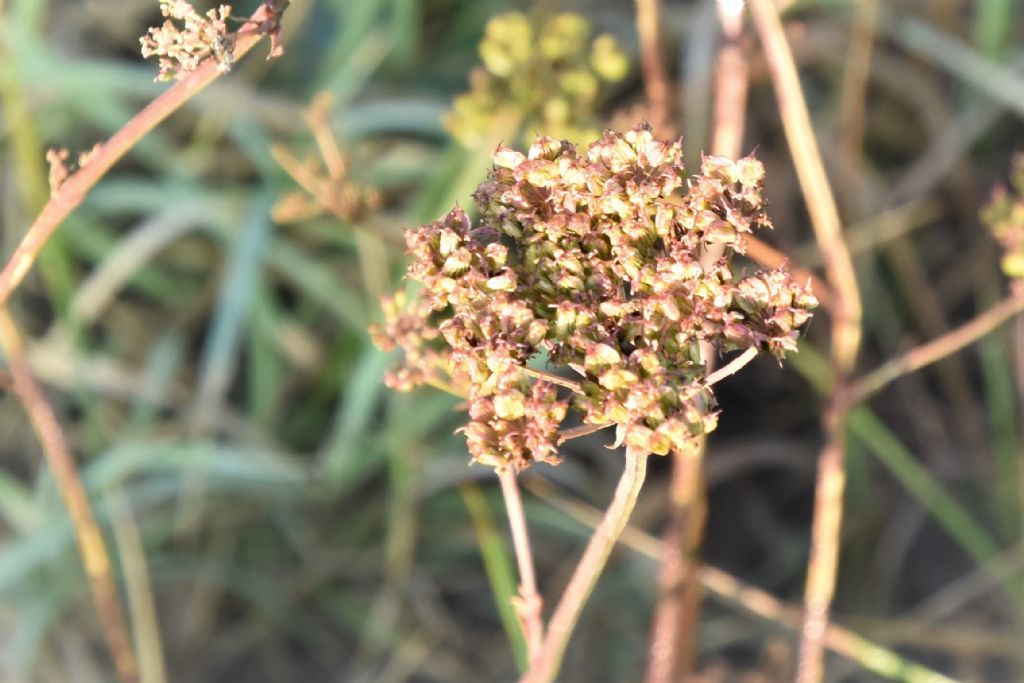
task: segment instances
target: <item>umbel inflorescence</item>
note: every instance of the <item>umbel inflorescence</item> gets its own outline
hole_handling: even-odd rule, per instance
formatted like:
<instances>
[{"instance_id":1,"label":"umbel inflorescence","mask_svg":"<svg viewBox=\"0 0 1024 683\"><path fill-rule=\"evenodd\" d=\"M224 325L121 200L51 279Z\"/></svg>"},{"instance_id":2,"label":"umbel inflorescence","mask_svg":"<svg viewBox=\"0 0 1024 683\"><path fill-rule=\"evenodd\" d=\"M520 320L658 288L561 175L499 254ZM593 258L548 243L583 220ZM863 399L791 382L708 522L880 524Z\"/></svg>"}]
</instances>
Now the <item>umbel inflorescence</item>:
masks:
<instances>
[{"instance_id":1,"label":"umbel inflorescence","mask_svg":"<svg viewBox=\"0 0 1024 683\"><path fill-rule=\"evenodd\" d=\"M157 56L159 60L159 72L155 80L164 81L183 78L195 70L199 63L211 56L218 60L218 70L224 72L229 71L232 65L232 36L227 25L232 9L229 5L221 5L202 16L187 0L160 0L161 12L166 19L163 25L157 28L150 28L145 36L140 39L143 57Z\"/></svg>"},{"instance_id":2,"label":"umbel inflorescence","mask_svg":"<svg viewBox=\"0 0 1024 683\"><path fill-rule=\"evenodd\" d=\"M531 19L518 11L491 18L479 47L482 64L470 73L470 91L455 98L453 109L445 118L445 126L465 147L476 148L487 141L497 126L521 130L531 136L538 129L547 131L556 137L582 141L593 138L599 130L595 113L603 88L624 78L629 71L629 61L614 38L608 34L602 34L591 40L591 25L583 16L571 13L559 13L545 20L538 16Z\"/></svg>"},{"instance_id":3,"label":"umbel inflorescence","mask_svg":"<svg viewBox=\"0 0 1024 683\"><path fill-rule=\"evenodd\" d=\"M403 294L384 300L386 323L374 333L383 348L401 347L405 363L388 378L393 387L403 389L426 383L454 386L468 398L469 420L463 429L474 460L500 468L511 465L521 470L536 461L557 463L558 431L569 410L576 410L585 425L617 427L617 444L659 454L689 445L696 436L715 429L717 417L699 346L706 341L722 350L753 348L781 356L795 347L799 327L808 321L817 300L783 268L735 279L730 256L744 253L747 234L770 225L762 196L764 166L755 159L704 158L700 174L685 180L681 144L653 139L649 126L641 125L624 134L608 131L582 155L569 143L540 136L525 155L501 145L495 152L490 176L475 192L478 222L457 207L439 220L406 233L411 260L407 276L423 285L410 296ZM528 361L545 358L550 367L569 367L580 379L563 384L555 375L527 368ZM723 258L703 266L699 257L711 244L725 245Z\"/></svg>"}]
</instances>

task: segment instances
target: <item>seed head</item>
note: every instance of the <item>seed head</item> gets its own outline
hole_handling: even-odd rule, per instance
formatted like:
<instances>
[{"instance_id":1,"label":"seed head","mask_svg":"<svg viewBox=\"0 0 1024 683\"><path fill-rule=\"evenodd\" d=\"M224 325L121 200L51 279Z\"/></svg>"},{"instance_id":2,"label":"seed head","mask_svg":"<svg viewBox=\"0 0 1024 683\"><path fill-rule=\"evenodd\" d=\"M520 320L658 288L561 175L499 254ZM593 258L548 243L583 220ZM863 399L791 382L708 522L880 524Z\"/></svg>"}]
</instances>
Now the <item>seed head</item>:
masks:
<instances>
[{"instance_id":1,"label":"seed head","mask_svg":"<svg viewBox=\"0 0 1024 683\"><path fill-rule=\"evenodd\" d=\"M166 20L161 27L149 29L146 35L140 38L142 57L158 56L159 60L159 71L155 81L180 80L194 71L201 61L212 56L218 61L218 71L227 72L232 68L233 35L228 31L227 20L232 11L229 5L221 5L201 16L187 0L160 0L161 11Z\"/></svg>"},{"instance_id":2,"label":"seed head","mask_svg":"<svg viewBox=\"0 0 1024 683\"><path fill-rule=\"evenodd\" d=\"M385 302L385 324L375 335L385 347L400 346L406 362L390 380L398 389L433 381L449 382L463 389L469 400L469 423L463 428L474 460L498 467L525 467L535 461L556 462L557 428L571 408L586 425L616 425L616 443L660 455L685 446L717 425L714 397L702 381L706 373L699 349L704 341L724 350L754 348L780 357L796 348L795 339L818 302L784 269L764 271L738 279L732 274L731 255L744 252L747 235L770 225L761 193L765 169L755 159L704 158L700 173L686 181L680 142L656 140L645 123L623 134L608 131L581 156L570 143L540 136L524 155L502 145L494 152L492 172L475 194L477 224L459 207L440 219L406 234L411 261L407 276L423 285L405 307L393 298ZM530 379L525 365L539 355L578 374L578 393L560 398L552 381ZM725 244L724 256L703 267L699 256L710 244Z\"/></svg>"}]
</instances>

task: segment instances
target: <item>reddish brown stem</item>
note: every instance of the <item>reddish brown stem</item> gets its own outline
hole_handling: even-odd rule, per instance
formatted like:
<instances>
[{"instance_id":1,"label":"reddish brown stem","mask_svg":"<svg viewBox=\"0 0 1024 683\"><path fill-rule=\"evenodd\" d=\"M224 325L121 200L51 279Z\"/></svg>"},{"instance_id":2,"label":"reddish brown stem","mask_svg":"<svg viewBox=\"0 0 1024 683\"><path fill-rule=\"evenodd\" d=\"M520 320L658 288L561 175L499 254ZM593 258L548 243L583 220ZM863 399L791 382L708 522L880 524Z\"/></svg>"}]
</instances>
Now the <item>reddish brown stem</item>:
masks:
<instances>
[{"instance_id":1,"label":"reddish brown stem","mask_svg":"<svg viewBox=\"0 0 1024 683\"><path fill-rule=\"evenodd\" d=\"M649 120L655 131L664 136L670 124L669 85L666 68L663 59L660 32L660 0L636 0L636 18L641 57L641 64L649 111Z\"/></svg>"},{"instance_id":2,"label":"reddish brown stem","mask_svg":"<svg viewBox=\"0 0 1024 683\"><path fill-rule=\"evenodd\" d=\"M624 470L611 503L594 532L550 620L538 654L531 663L529 671L520 679L520 683L551 683L558 674L568 642L586 602L593 590L610 554L627 523L635 505L646 474L647 454L627 448Z\"/></svg>"},{"instance_id":3,"label":"reddish brown stem","mask_svg":"<svg viewBox=\"0 0 1024 683\"><path fill-rule=\"evenodd\" d=\"M823 421L825 444L820 455L806 588L804 624L802 628L796 674L796 683L817 683L822 679L824 668L824 641L829 619L829 609L834 593L839 551L845 471L844 424L849 403L845 399L849 377L854 367L861 340L861 302L852 261L842 233L838 210L824 169L795 65L776 7L771 0L750 0L750 6L767 61L788 143L819 248L824 258L826 275L833 292L831 356L836 382Z\"/></svg>"},{"instance_id":4,"label":"reddish brown stem","mask_svg":"<svg viewBox=\"0 0 1024 683\"><path fill-rule=\"evenodd\" d=\"M706 510L703 486L703 457L704 441L694 441L691 448L673 450L669 500L670 519L663 538L658 581L658 599L652 624L645 683L671 683L687 679L692 672L698 626L701 593L699 581L700 561L699 551L702 540Z\"/></svg>"},{"instance_id":5,"label":"reddish brown stem","mask_svg":"<svg viewBox=\"0 0 1024 683\"><path fill-rule=\"evenodd\" d=\"M847 399L850 405L864 400L894 380L941 360L973 343L1017 315L1024 311L1024 292L1011 296L963 325L931 341L888 361L853 384L848 390Z\"/></svg>"},{"instance_id":6,"label":"reddish brown stem","mask_svg":"<svg viewBox=\"0 0 1024 683\"><path fill-rule=\"evenodd\" d=\"M671 683L688 678L692 669L699 619L701 594L697 574L700 566L699 549L702 542L706 509L703 485L703 462L706 440L702 438L689 449L677 449L672 452L672 474L669 487L668 519L658 580L658 593L650 638L646 683ZM719 0L717 6L723 37L716 60L712 142L712 154L736 159L741 153L748 85L748 74L741 46L743 26L743 1ZM739 369L756 355L756 350L751 349L721 370L706 377L707 387ZM701 262L706 268L724 254L724 245L712 245L701 254ZM701 354L708 372L714 367L714 348L706 343L701 345Z\"/></svg>"},{"instance_id":7,"label":"reddish brown stem","mask_svg":"<svg viewBox=\"0 0 1024 683\"><path fill-rule=\"evenodd\" d=\"M86 163L66 178L41 211L0 273L0 307L4 307L10 296L33 266L41 250L71 212L80 205L91 188L145 135L221 75L216 59L210 58L200 64L193 72L155 99L110 138L93 152ZM237 60L251 50L263 35L264 26L277 18L262 4L236 34L233 59Z\"/></svg>"},{"instance_id":8,"label":"reddish brown stem","mask_svg":"<svg viewBox=\"0 0 1024 683\"><path fill-rule=\"evenodd\" d=\"M538 653L543 636L542 598L538 592L532 552L524 510L517 481L517 472L511 467L497 471L507 511L520 578L519 595L515 605L527 646L528 660L532 661Z\"/></svg>"},{"instance_id":9,"label":"reddish brown stem","mask_svg":"<svg viewBox=\"0 0 1024 683\"><path fill-rule=\"evenodd\" d=\"M69 514L80 556L88 579L93 601L118 675L123 683L133 683L138 680L137 666L114 578L110 556L73 458L55 414L30 368L16 324L4 308L0 307L0 344L4 348L13 382L14 393L22 403L40 442L46 460Z\"/></svg>"}]
</instances>

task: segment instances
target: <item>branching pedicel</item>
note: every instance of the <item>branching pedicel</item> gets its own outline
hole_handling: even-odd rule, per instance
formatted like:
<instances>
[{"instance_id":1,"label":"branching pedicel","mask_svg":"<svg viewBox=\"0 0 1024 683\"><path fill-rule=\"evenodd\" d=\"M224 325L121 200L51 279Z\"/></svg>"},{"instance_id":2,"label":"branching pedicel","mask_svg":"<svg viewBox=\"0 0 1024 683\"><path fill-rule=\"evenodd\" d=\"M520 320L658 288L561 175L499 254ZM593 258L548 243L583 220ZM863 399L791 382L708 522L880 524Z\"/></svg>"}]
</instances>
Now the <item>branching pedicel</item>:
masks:
<instances>
[{"instance_id":1,"label":"branching pedicel","mask_svg":"<svg viewBox=\"0 0 1024 683\"><path fill-rule=\"evenodd\" d=\"M454 384L467 394L470 420L464 429L473 459L500 469L512 464L518 471L537 461L557 463L557 430L571 407L587 425L616 425L616 441L638 451L664 454L715 428L717 417L698 347L704 340L728 349L762 349L782 358L817 303L807 287L795 282L785 269L763 271L736 281L730 265L731 254L744 253L746 234L770 225L762 199L763 165L751 157L734 162L720 157L704 157L700 174L685 182L681 143L656 140L645 123L626 133L607 132L581 157L571 144L540 136L525 155L501 145L493 155L493 170L474 195L481 222L475 225L461 208L406 234L412 260L407 276L423 285L409 302L403 294L385 301L386 324L374 334L382 347L401 346L406 360L388 382L400 390L424 383ZM567 366L580 375L581 393L560 398L555 383L525 372L527 361L544 352L553 365ZM702 249L715 243L725 245L725 256L705 268L698 262Z\"/></svg>"}]
</instances>

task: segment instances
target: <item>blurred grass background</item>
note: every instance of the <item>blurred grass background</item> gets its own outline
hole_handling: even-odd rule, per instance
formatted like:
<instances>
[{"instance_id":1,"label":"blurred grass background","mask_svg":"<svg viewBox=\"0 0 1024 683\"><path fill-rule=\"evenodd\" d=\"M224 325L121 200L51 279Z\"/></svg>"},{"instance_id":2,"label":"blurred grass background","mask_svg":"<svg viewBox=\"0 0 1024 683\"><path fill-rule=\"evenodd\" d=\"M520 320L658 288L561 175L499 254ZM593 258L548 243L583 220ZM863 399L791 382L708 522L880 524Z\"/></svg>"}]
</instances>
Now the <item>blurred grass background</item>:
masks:
<instances>
[{"instance_id":1,"label":"blurred grass background","mask_svg":"<svg viewBox=\"0 0 1024 683\"><path fill-rule=\"evenodd\" d=\"M515 584L497 482L486 468L468 466L454 399L432 390L397 395L382 386L389 359L371 345L366 330L402 270L402 229L435 218L457 201L467 207L494 144L518 133L499 121L492 140L470 151L453 140L441 121L468 80L488 18L527 5L486 0L319 0L293 3L285 18L286 56L271 63L252 56L135 147L68 220L11 306L31 340L30 359L56 405L116 559L145 681L498 681L516 675L514 623L505 603ZM1024 11L1014 0L879 2L867 91L850 102L847 43L866 2L811 0L787 7L787 25L866 299L863 371L980 313L1005 295L996 246L977 219L991 187L1005 181L1014 149L1024 147ZM835 614L838 623L964 681L1014 681L1024 679L1024 469L1024 330L1018 320L953 358L893 384L850 419L849 490ZM46 148L86 149L113 133L163 87L138 55L138 37L160 18L150 0L6 0L0 54L2 253L8 255L47 197ZM806 559L822 392L831 381L820 351L828 322L820 315L801 353L785 369L768 360L720 385L723 418L709 445L707 562L791 602L800 602ZM114 680L65 512L19 402L5 391L0 402L0 680L89 682ZM651 559L624 548L615 554L570 649L562 681L638 681L644 658L656 567ZM620 466L600 435L572 442L560 468L534 467L525 478L554 486L526 499L542 588L550 596L562 586L589 531L551 497L604 507ZM334 98L329 123L347 157L350 180L380 192L380 207L344 221L332 213L284 225L270 220L270 208L297 185L270 153L275 144L302 158L317 149L303 112L322 90ZM773 243L803 267L820 267L760 50L750 35L751 92L744 145L766 163ZM709 593L700 636L700 662L709 680L782 681L792 658L793 634ZM690 166L707 146L715 19L711 1L666 2L661 23ZM642 100L632 2L564 1L545 9L575 11L618 39L633 65L627 78L604 89L596 116L630 126ZM654 534L662 525L667 471L657 462L632 524ZM834 659L828 680L876 681L856 665Z\"/></svg>"}]
</instances>

